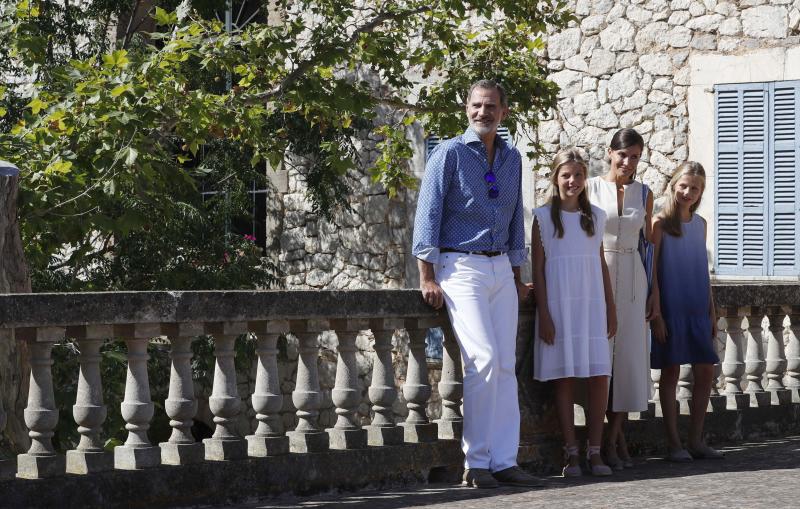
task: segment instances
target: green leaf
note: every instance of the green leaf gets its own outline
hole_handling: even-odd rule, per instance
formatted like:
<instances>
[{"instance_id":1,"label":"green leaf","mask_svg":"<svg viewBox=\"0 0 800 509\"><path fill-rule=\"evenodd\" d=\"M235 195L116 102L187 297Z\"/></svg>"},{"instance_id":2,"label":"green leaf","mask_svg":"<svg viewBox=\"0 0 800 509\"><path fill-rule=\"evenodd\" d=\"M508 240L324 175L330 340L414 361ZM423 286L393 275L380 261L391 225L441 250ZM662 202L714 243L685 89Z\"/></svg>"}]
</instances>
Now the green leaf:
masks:
<instances>
[{"instance_id":1,"label":"green leaf","mask_svg":"<svg viewBox=\"0 0 800 509\"><path fill-rule=\"evenodd\" d=\"M157 25L171 25L176 23L178 19L177 13L173 12L169 12L164 9L160 7L156 7L155 13L152 16L156 22Z\"/></svg>"},{"instance_id":2,"label":"green leaf","mask_svg":"<svg viewBox=\"0 0 800 509\"><path fill-rule=\"evenodd\" d=\"M125 165L129 167L133 166L138 156L138 151L132 147L127 147L127 153L125 157Z\"/></svg>"},{"instance_id":3,"label":"green leaf","mask_svg":"<svg viewBox=\"0 0 800 509\"><path fill-rule=\"evenodd\" d=\"M40 111L48 106L48 104L37 97L30 101L27 105L31 110L34 115L38 114Z\"/></svg>"},{"instance_id":4,"label":"green leaf","mask_svg":"<svg viewBox=\"0 0 800 509\"><path fill-rule=\"evenodd\" d=\"M132 85L128 83L128 84L119 85L113 89L112 89L111 93L112 97L117 97L122 94L126 92L134 90Z\"/></svg>"},{"instance_id":5,"label":"green leaf","mask_svg":"<svg viewBox=\"0 0 800 509\"><path fill-rule=\"evenodd\" d=\"M5 108L1 107L0 108L0 118L4 117L7 113L7 110Z\"/></svg>"}]
</instances>

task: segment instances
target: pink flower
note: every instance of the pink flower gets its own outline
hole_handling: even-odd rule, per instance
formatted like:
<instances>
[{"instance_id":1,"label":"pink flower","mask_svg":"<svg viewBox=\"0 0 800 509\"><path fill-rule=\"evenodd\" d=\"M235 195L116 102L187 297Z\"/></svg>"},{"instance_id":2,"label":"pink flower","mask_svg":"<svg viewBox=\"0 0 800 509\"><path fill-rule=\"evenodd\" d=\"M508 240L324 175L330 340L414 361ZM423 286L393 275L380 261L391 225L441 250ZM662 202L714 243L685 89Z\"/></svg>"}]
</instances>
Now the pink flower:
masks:
<instances>
[{"instance_id":1,"label":"pink flower","mask_svg":"<svg viewBox=\"0 0 800 509\"><path fill-rule=\"evenodd\" d=\"M244 239L251 242L255 242L256 241L256 237L252 235L246 234L244 235Z\"/></svg>"}]
</instances>

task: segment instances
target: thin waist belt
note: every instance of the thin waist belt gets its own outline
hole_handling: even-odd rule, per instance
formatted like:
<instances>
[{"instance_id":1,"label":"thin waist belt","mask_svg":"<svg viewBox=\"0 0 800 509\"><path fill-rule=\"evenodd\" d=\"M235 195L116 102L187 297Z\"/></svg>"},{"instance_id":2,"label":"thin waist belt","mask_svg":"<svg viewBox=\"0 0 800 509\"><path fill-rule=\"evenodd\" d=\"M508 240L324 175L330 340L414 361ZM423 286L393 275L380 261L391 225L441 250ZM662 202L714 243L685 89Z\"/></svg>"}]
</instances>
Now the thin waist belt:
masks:
<instances>
[{"instance_id":1,"label":"thin waist belt","mask_svg":"<svg viewBox=\"0 0 800 509\"><path fill-rule=\"evenodd\" d=\"M439 253L448 253L448 252L464 254L475 255L479 255L483 256L492 257L503 255L507 252L503 251L467 251L449 248L441 248Z\"/></svg>"},{"instance_id":2,"label":"thin waist belt","mask_svg":"<svg viewBox=\"0 0 800 509\"><path fill-rule=\"evenodd\" d=\"M604 248L605 253L606 252L612 252L624 254L631 254L639 251L638 250L637 248Z\"/></svg>"}]
</instances>

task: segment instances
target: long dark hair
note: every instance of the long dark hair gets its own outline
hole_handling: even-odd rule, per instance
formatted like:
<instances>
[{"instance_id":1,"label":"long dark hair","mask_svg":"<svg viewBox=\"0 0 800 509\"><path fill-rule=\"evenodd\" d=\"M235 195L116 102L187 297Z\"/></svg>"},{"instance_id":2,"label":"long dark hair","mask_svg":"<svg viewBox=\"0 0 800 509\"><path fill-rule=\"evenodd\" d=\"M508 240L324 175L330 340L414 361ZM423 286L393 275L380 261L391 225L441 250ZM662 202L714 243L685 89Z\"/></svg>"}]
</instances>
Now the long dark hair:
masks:
<instances>
[{"instance_id":1,"label":"long dark hair","mask_svg":"<svg viewBox=\"0 0 800 509\"><path fill-rule=\"evenodd\" d=\"M680 178L686 175L697 177L702 181L704 192L705 184L705 172L703 167L700 163L693 161L686 161L677 168L672 176L667 188L667 197L664 209L660 215L662 228L664 232L676 237L682 236L682 230L680 212L674 188ZM697 202L690 207L690 211L693 215L699 206L702 199L702 193Z\"/></svg>"},{"instance_id":2,"label":"long dark hair","mask_svg":"<svg viewBox=\"0 0 800 509\"><path fill-rule=\"evenodd\" d=\"M551 188L550 207L551 219L556 230L553 234L562 239L564 234L564 229L561 217L561 200L558 188L558 174L561 166L570 163L576 163L583 167L584 176L588 178L588 167L586 162L578 150L574 147L560 151L555 157L551 166ZM578 196L579 207L581 215L580 220L581 228L586 232L587 236L593 236L595 232L593 213L586 188L584 188Z\"/></svg>"},{"instance_id":3,"label":"long dark hair","mask_svg":"<svg viewBox=\"0 0 800 509\"><path fill-rule=\"evenodd\" d=\"M634 129L630 128L625 128L617 131L612 138L609 145L610 149L614 151L626 149L631 147L638 146L643 151L644 151L645 146L643 137ZM636 179L634 173L631 177L631 182Z\"/></svg>"}]
</instances>

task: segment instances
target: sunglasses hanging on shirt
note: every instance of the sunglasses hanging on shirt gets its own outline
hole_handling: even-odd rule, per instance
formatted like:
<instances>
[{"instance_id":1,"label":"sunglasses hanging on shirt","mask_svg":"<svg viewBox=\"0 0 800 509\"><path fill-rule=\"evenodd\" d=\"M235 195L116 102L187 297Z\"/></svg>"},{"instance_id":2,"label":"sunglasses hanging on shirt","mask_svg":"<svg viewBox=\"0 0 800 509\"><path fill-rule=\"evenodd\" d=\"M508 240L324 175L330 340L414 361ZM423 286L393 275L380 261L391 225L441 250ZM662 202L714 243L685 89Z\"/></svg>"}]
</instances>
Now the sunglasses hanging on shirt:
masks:
<instances>
[{"instance_id":1,"label":"sunglasses hanging on shirt","mask_svg":"<svg viewBox=\"0 0 800 509\"><path fill-rule=\"evenodd\" d=\"M492 170L490 170L484 175L484 179L488 186L488 197L491 199L496 199L499 195L499 189L497 185L497 180L496 176Z\"/></svg>"}]
</instances>

